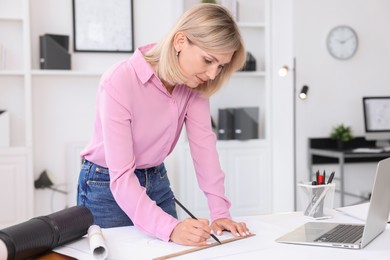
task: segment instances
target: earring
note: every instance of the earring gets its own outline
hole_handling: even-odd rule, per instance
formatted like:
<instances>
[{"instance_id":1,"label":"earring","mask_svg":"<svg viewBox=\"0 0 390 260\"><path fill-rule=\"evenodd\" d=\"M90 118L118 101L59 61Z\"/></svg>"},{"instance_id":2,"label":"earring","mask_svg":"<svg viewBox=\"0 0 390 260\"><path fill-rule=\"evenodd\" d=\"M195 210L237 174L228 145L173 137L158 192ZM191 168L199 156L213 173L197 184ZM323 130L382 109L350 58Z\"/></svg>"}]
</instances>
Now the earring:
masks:
<instances>
[{"instance_id":1,"label":"earring","mask_svg":"<svg viewBox=\"0 0 390 260\"><path fill-rule=\"evenodd\" d=\"M180 53L180 51L176 51L176 56L178 57Z\"/></svg>"}]
</instances>

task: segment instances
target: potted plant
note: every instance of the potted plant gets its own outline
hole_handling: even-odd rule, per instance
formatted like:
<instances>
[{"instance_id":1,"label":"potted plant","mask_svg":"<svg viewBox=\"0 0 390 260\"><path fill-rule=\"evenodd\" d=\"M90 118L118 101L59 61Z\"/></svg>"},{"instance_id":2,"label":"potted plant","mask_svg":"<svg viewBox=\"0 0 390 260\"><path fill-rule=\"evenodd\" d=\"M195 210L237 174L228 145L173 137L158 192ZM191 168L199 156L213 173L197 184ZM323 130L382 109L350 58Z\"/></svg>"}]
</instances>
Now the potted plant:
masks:
<instances>
[{"instance_id":1,"label":"potted plant","mask_svg":"<svg viewBox=\"0 0 390 260\"><path fill-rule=\"evenodd\" d=\"M202 0L201 3L211 3L216 4L216 0Z\"/></svg>"},{"instance_id":2,"label":"potted plant","mask_svg":"<svg viewBox=\"0 0 390 260\"><path fill-rule=\"evenodd\" d=\"M340 150L342 150L343 149L346 142L350 141L354 138L351 127L349 126L345 126L343 123L339 124L334 127L333 128L330 134L330 138L337 141L337 145Z\"/></svg>"}]
</instances>

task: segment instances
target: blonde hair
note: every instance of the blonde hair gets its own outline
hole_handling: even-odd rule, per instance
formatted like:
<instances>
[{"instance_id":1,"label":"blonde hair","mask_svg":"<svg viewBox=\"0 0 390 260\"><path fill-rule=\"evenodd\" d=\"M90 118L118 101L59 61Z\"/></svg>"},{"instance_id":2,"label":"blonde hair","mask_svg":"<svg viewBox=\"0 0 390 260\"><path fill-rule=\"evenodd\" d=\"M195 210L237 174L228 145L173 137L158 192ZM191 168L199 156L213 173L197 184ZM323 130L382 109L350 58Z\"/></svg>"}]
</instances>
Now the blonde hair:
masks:
<instances>
[{"instance_id":1,"label":"blonde hair","mask_svg":"<svg viewBox=\"0 0 390 260\"><path fill-rule=\"evenodd\" d=\"M177 32L183 32L192 44L194 44L207 52L216 53L225 53L234 51L231 61L227 64L224 67L214 80L210 80L198 86L196 89L208 96L216 92L230 77L233 73L243 67L246 57L246 53L241 34L236 24L229 11L222 6L217 4L212 4L202 3L194 6L185 12L179 19L168 35L158 43L150 50L144 54L146 60L154 67L159 78L172 85L184 82L185 79L181 72L176 51L173 44L174 38Z\"/></svg>"}]
</instances>

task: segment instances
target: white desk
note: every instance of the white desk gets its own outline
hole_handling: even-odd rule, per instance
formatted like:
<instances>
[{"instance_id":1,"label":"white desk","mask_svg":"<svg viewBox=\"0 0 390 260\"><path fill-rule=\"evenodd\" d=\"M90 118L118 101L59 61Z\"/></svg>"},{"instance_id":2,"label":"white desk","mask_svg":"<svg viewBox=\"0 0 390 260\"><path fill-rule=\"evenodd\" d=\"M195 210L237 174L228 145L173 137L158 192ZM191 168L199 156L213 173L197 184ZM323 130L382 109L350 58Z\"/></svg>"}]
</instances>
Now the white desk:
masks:
<instances>
[{"instance_id":1,"label":"white desk","mask_svg":"<svg viewBox=\"0 0 390 260\"><path fill-rule=\"evenodd\" d=\"M241 259L295 259L326 260L345 259L357 260L361 259L370 260L390 260L390 224L383 233L367 246L363 249L358 250L284 244L274 242L275 239L289 231L310 220L303 216L301 212L295 212L289 213L255 216L235 218L236 220L245 221L251 230L256 236L195 252L175 258L173 259ZM109 259L149 259L188 249L189 247L180 246L173 243L166 243L148 236L140 232L135 227L125 227L121 228L103 229L104 234L109 252ZM336 222L349 222L362 223L366 215L368 204L364 204L357 206L342 208L345 213L336 211L334 217L325 221ZM87 237L80 240L69 244L61 248L57 248L53 251L63 254L72 256L78 259L94 259L89 253L89 247Z\"/></svg>"}]
</instances>

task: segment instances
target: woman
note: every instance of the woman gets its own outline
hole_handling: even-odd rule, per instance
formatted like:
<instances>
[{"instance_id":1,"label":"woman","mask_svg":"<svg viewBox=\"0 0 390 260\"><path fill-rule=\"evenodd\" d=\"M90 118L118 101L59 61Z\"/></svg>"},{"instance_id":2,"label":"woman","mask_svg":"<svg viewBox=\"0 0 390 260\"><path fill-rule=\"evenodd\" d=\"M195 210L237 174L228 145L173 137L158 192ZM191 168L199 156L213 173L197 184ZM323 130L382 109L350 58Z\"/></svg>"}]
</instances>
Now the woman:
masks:
<instances>
[{"instance_id":1,"label":"woman","mask_svg":"<svg viewBox=\"0 0 390 260\"><path fill-rule=\"evenodd\" d=\"M233 72L241 68L245 61L245 51L240 33L233 19L226 9L216 4L199 4L185 12L171 31L161 42L138 48L131 58L120 62L107 71L102 77L96 100L96 112L93 136L90 142L81 154L84 160L80 174L78 193L78 204L88 207L94 216L95 223L103 227L134 225L141 230L165 241L172 241L179 244L197 246L205 245L212 229L218 236L225 229L238 236L250 235L245 223L238 223L232 220L229 213L230 203L224 194L224 174L220 167L216 146L216 138L211 128L209 96L220 88ZM212 222L211 227L206 219L188 219L181 221L177 220L174 198L163 162L175 147L184 124L185 124L199 185L206 195L210 209Z\"/></svg>"}]
</instances>

